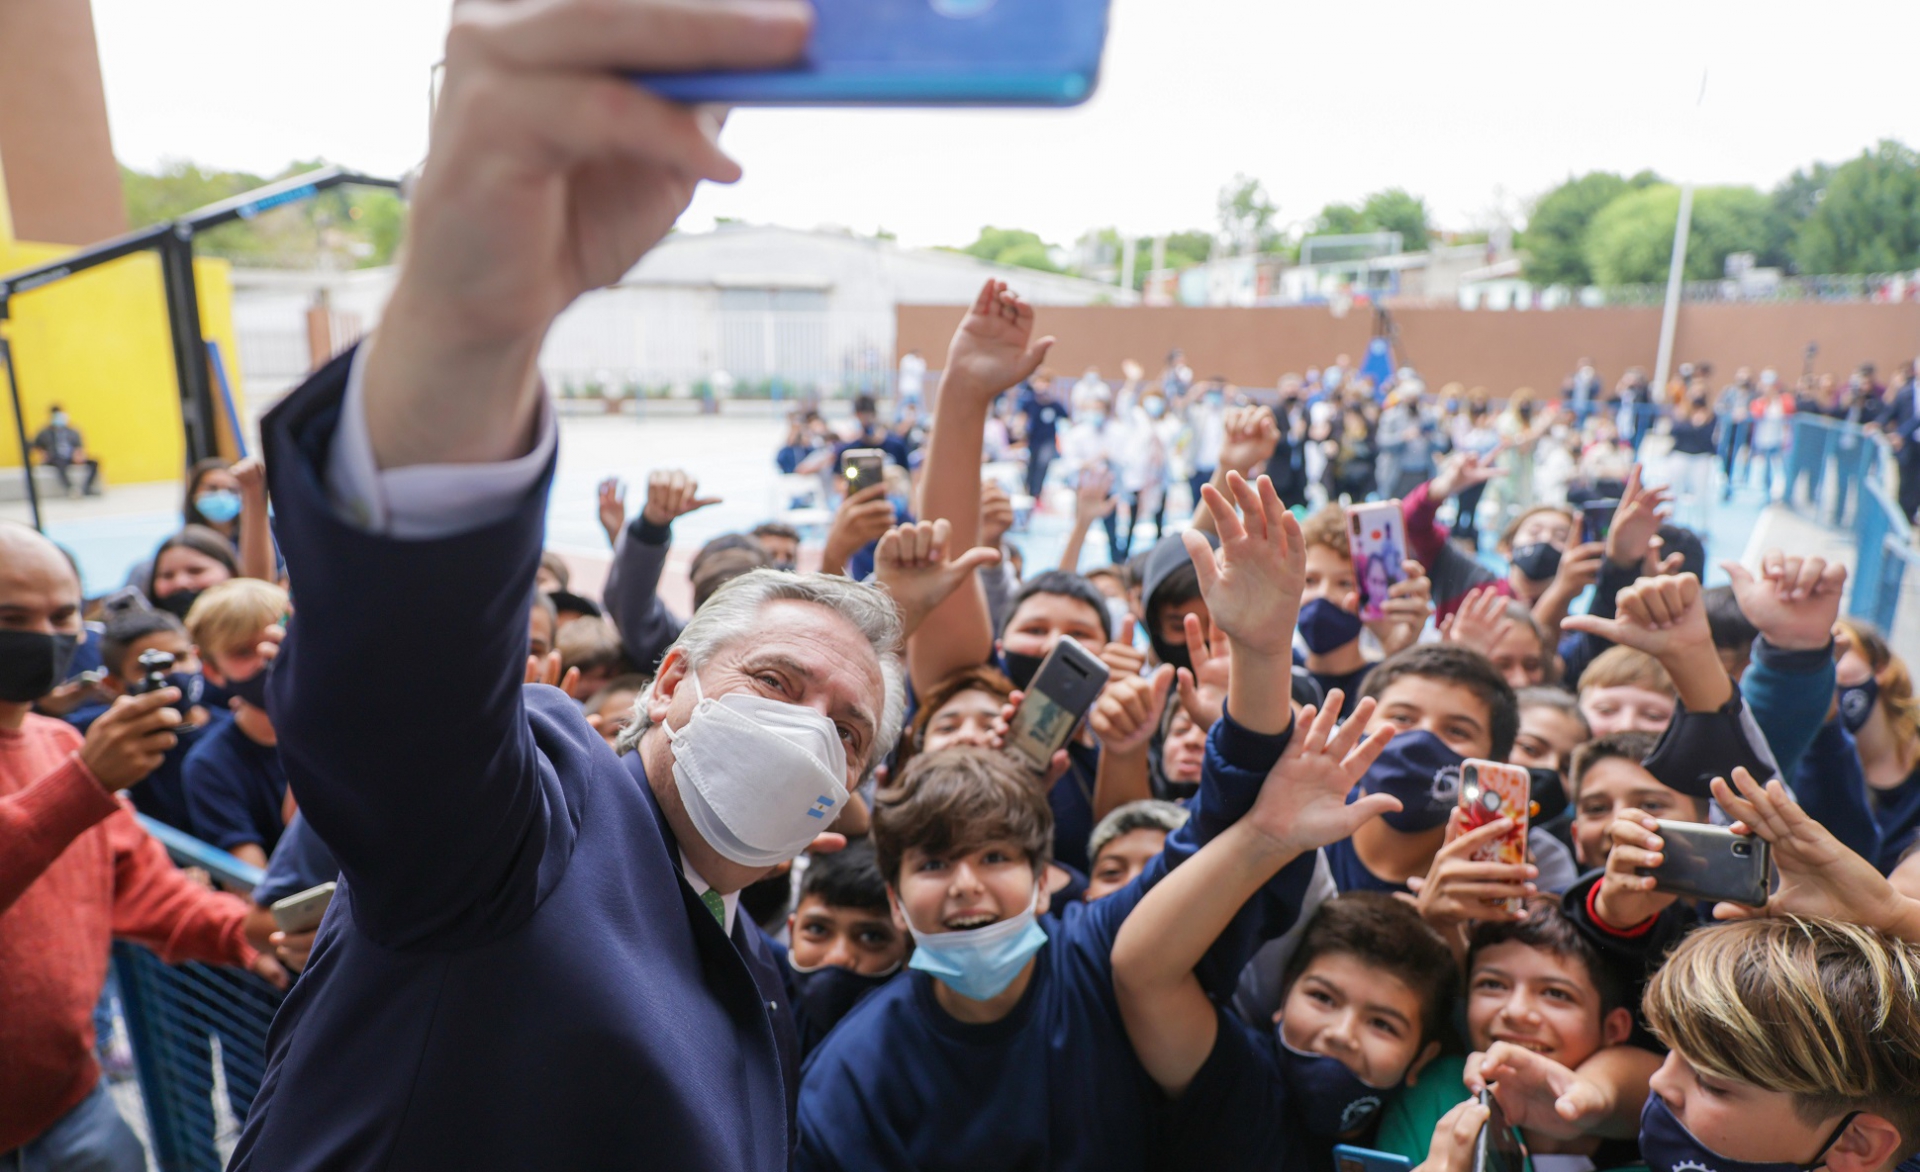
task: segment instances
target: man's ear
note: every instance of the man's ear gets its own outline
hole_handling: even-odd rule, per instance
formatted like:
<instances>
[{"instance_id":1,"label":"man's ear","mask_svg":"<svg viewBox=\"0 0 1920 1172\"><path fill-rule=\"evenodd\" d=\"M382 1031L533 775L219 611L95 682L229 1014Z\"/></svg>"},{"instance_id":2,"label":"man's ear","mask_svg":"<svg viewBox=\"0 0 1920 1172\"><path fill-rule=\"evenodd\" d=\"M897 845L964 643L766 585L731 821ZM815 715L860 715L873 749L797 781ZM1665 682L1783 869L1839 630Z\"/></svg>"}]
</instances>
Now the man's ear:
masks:
<instances>
[{"instance_id":1,"label":"man's ear","mask_svg":"<svg viewBox=\"0 0 1920 1172\"><path fill-rule=\"evenodd\" d=\"M1441 1053L1441 1043L1437 1040L1429 1041L1408 1068L1404 1076L1404 1081L1407 1086L1415 1085L1419 1072Z\"/></svg>"},{"instance_id":2,"label":"man's ear","mask_svg":"<svg viewBox=\"0 0 1920 1172\"><path fill-rule=\"evenodd\" d=\"M1633 1017L1631 1011L1624 1007L1616 1007L1605 1015L1602 1022L1602 1046L1611 1046L1624 1043L1632 1033Z\"/></svg>"},{"instance_id":3,"label":"man's ear","mask_svg":"<svg viewBox=\"0 0 1920 1172\"><path fill-rule=\"evenodd\" d=\"M687 670L685 653L677 648L668 652L646 696L646 705L649 721L656 725L664 725L675 693L679 685L686 677Z\"/></svg>"},{"instance_id":4,"label":"man's ear","mask_svg":"<svg viewBox=\"0 0 1920 1172\"><path fill-rule=\"evenodd\" d=\"M1831 1172L1876 1172L1891 1165L1902 1145L1901 1133L1894 1124L1877 1114L1862 1112L1856 1116L1848 1127L1827 1151L1824 1163Z\"/></svg>"}]
</instances>

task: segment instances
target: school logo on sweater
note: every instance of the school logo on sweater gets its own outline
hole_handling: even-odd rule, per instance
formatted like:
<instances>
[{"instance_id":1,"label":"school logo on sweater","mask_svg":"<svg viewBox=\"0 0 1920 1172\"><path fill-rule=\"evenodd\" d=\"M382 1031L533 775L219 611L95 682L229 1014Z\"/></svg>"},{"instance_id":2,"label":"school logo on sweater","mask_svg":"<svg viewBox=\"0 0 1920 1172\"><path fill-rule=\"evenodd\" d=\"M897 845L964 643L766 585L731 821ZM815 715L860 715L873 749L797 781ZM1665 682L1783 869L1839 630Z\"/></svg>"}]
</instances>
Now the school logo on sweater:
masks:
<instances>
[{"instance_id":1,"label":"school logo on sweater","mask_svg":"<svg viewBox=\"0 0 1920 1172\"><path fill-rule=\"evenodd\" d=\"M1344 1134L1355 1130L1373 1116L1384 1104L1379 1096L1364 1096L1350 1102L1342 1112L1338 1133Z\"/></svg>"}]
</instances>

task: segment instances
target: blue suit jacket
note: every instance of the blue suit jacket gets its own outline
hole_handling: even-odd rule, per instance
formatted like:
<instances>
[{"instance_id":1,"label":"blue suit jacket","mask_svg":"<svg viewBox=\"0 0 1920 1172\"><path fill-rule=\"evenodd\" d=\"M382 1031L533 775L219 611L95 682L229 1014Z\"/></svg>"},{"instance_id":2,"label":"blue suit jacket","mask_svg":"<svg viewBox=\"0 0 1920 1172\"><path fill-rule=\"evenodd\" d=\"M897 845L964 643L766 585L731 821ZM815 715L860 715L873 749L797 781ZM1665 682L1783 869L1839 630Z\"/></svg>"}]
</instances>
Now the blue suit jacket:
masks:
<instances>
[{"instance_id":1,"label":"blue suit jacket","mask_svg":"<svg viewBox=\"0 0 1920 1172\"><path fill-rule=\"evenodd\" d=\"M231 1167L277 1172L311 1169L784 1169L793 1139L797 1046L778 970L744 916L730 940L680 876L677 847L635 755L617 758L560 691L523 685L526 615L542 537L547 486L543 479L507 521L442 540L401 542L345 526L329 509L321 478L347 378L346 358L331 363L265 419L264 443L297 610L268 691L283 758L306 818L337 855L343 876L307 968L273 1025L268 1068Z\"/></svg>"}]
</instances>

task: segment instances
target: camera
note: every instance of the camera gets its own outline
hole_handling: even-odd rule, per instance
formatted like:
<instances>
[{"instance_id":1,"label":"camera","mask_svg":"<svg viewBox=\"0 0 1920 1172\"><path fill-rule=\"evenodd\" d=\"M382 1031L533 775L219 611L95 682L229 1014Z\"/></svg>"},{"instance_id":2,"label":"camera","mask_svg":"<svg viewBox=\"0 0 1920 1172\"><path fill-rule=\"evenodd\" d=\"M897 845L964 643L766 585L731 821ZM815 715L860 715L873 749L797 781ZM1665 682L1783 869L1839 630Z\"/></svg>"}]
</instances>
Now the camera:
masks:
<instances>
[{"instance_id":1,"label":"camera","mask_svg":"<svg viewBox=\"0 0 1920 1172\"><path fill-rule=\"evenodd\" d=\"M177 681L172 678L176 657L170 653L155 649L142 652L136 661L141 671L141 678L129 685L127 691L129 695L143 695L178 684L182 695L176 707L183 712L201 700L203 685L201 677L195 673L188 681ZM192 732L198 727L187 720L174 728L175 733Z\"/></svg>"}]
</instances>

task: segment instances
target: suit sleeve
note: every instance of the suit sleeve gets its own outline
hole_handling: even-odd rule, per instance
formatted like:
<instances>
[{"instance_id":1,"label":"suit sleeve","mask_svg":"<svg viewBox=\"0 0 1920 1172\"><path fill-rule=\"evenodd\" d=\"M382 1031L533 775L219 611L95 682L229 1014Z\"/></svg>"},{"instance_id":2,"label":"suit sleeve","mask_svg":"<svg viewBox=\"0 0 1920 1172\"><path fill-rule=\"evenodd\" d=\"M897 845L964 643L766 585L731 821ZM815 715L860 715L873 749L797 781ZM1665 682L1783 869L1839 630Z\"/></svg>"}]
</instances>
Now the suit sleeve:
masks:
<instances>
[{"instance_id":1,"label":"suit sleeve","mask_svg":"<svg viewBox=\"0 0 1920 1172\"><path fill-rule=\"evenodd\" d=\"M641 670L651 671L679 635L684 623L670 612L658 595L658 584L671 547L671 526L656 526L637 516L620 535L603 592L603 601L621 636L627 655Z\"/></svg>"},{"instance_id":2,"label":"suit sleeve","mask_svg":"<svg viewBox=\"0 0 1920 1172\"><path fill-rule=\"evenodd\" d=\"M412 539L373 531L343 519L329 495L329 450L341 424L351 355L333 361L267 416L263 430L272 491L295 597L295 612L267 691L283 762L309 822L335 852L352 890L355 923L385 947L458 946L482 942L522 924L564 867L573 843L574 822L553 767L535 747L522 695L528 615L541 544L552 455L533 484L509 500L506 515L469 527ZM403 469L416 484L432 469Z\"/></svg>"}]
</instances>

